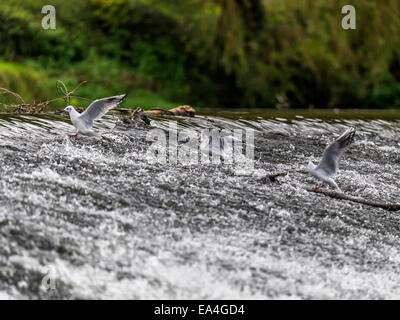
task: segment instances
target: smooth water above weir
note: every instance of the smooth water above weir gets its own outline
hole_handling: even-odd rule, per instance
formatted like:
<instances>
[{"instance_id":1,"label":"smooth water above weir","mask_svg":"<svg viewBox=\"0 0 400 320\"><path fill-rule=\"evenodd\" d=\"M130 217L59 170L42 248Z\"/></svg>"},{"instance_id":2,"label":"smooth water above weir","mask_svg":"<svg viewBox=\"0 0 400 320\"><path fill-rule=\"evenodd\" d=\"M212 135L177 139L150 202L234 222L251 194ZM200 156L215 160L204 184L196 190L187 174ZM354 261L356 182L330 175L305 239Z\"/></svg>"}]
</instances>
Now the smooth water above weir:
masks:
<instances>
[{"instance_id":1,"label":"smooth water above weir","mask_svg":"<svg viewBox=\"0 0 400 320\"><path fill-rule=\"evenodd\" d=\"M368 199L386 202L400 202L400 112L357 111L332 113L316 111L311 113L267 112L204 113L193 118L178 118L178 131L184 129L199 131L208 128L254 130L254 170L245 174L234 164L162 164L150 162L147 152L151 142L146 141L147 132L153 128L168 129L169 123L177 118L154 117L149 128L143 124L126 123L116 116L106 116L95 125L96 137L67 138L74 130L68 119L57 115L0 115L0 299L30 298L93 299L100 298L141 299L192 299L339 298L400 298L400 212L391 212L343 200L335 199L306 191L320 183L302 172L299 162L310 160L318 161L326 145L351 125L357 128L355 143L344 154L336 181L345 193ZM288 172L273 183L263 179L265 174Z\"/></svg>"}]
</instances>

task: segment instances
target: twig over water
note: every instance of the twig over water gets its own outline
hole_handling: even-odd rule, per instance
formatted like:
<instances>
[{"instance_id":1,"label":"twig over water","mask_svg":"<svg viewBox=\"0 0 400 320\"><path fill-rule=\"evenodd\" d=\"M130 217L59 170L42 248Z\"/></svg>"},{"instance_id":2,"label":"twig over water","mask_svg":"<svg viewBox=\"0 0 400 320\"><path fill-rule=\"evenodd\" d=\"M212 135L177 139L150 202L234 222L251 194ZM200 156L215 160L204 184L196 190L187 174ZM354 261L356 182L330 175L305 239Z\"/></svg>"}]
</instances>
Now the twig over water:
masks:
<instances>
[{"instance_id":1,"label":"twig over water","mask_svg":"<svg viewBox=\"0 0 400 320\"><path fill-rule=\"evenodd\" d=\"M378 202L357 197L356 197L335 191L330 191L318 189L319 190L307 189L307 191L325 195L330 197L332 198L346 200L366 205L368 205L373 207L382 208L389 211L400 211L400 204L394 203L386 203Z\"/></svg>"},{"instance_id":2,"label":"twig over water","mask_svg":"<svg viewBox=\"0 0 400 320\"><path fill-rule=\"evenodd\" d=\"M74 92L82 85L86 83L86 81L81 82L80 84L71 91L69 91L67 87L63 81L57 79L56 85L57 91L63 95L63 97L57 98L36 103L35 101L32 103L26 103L22 96L8 89L4 88L0 88L0 94L7 94L11 95L17 99L19 103L13 104L7 105L9 104L1 104L7 109L11 109L14 113L23 114L43 113L49 104L55 101L63 99L68 106L70 103L70 99L73 98L88 100L90 100L85 98L73 95Z\"/></svg>"}]
</instances>

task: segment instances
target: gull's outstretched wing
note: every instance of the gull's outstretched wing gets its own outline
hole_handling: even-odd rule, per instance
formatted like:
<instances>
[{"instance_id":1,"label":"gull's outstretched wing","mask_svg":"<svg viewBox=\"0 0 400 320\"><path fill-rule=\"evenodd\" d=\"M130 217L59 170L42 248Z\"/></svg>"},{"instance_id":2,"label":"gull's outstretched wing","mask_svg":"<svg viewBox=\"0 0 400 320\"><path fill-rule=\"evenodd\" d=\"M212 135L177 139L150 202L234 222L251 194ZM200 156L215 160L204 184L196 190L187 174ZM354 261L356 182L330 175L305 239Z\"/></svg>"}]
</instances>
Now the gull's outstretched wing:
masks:
<instances>
[{"instance_id":1,"label":"gull's outstretched wing","mask_svg":"<svg viewBox=\"0 0 400 320\"><path fill-rule=\"evenodd\" d=\"M126 94L122 95L116 96L95 100L89 106L79 117L85 124L88 128L92 126L94 121L99 119L109 111L109 110L118 106L125 100Z\"/></svg>"},{"instance_id":2,"label":"gull's outstretched wing","mask_svg":"<svg viewBox=\"0 0 400 320\"><path fill-rule=\"evenodd\" d=\"M320 162L315 170L321 172L328 177L334 175L337 171L340 158L345 151L348 146L354 141L354 137L356 132L356 128L350 128L345 132L325 149L322 158Z\"/></svg>"}]
</instances>

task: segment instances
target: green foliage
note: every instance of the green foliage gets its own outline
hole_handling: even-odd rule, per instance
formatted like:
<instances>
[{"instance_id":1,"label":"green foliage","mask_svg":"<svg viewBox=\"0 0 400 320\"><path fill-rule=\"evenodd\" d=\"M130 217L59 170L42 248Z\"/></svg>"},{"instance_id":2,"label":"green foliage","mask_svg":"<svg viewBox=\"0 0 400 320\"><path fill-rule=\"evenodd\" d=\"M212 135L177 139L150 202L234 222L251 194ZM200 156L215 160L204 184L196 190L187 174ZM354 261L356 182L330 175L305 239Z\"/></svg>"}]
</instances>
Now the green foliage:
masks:
<instances>
[{"instance_id":1,"label":"green foliage","mask_svg":"<svg viewBox=\"0 0 400 320\"><path fill-rule=\"evenodd\" d=\"M35 98L50 91L55 95L54 83L57 78L69 82L73 87L85 79L89 83L78 90L80 94L90 99L127 92L132 106L173 106L182 103L198 106L261 107L287 106L300 107L369 107L373 108L400 107L400 4L398 0L387 0L385 4L377 0L355 0L351 3L357 8L357 30L342 30L341 25L341 8L347 1L305 0L106 0L52 0L57 10L57 30L45 30L41 28L41 8L49 1L41 0L2 0L0 4L0 60L9 63L0 65L0 85L22 90L27 96ZM23 74L32 76L35 86L27 86ZM40 70L41 76L33 76L34 70ZM10 71L10 66L19 70Z\"/></svg>"},{"instance_id":2,"label":"green foliage","mask_svg":"<svg viewBox=\"0 0 400 320\"><path fill-rule=\"evenodd\" d=\"M34 101L38 102L49 96L51 91L49 85L46 75L33 69L10 63L4 63L0 62L0 87L19 93L25 101ZM16 102L14 97L2 94L1 98L1 102L7 104Z\"/></svg>"}]
</instances>

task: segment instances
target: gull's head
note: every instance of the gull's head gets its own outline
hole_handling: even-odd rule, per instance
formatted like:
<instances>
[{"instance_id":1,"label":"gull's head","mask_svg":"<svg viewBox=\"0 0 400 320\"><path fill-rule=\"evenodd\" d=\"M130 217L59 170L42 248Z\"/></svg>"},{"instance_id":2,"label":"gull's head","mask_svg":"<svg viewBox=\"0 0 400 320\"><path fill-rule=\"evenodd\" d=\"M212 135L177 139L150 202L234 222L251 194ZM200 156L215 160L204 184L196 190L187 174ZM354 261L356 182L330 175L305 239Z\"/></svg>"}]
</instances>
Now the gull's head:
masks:
<instances>
[{"instance_id":1,"label":"gull's head","mask_svg":"<svg viewBox=\"0 0 400 320\"><path fill-rule=\"evenodd\" d=\"M68 106L64 109L60 111L62 112L66 112L69 113L74 109L73 106Z\"/></svg>"}]
</instances>

